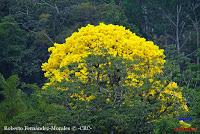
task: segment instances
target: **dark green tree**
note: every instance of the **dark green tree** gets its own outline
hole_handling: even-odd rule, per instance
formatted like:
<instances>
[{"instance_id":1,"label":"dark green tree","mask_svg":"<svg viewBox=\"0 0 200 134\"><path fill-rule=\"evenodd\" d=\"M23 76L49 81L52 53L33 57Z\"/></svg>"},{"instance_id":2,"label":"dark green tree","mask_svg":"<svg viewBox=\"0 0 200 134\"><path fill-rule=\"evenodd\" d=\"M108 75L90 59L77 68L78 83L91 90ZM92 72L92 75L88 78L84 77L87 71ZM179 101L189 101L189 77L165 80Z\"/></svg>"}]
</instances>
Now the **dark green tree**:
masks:
<instances>
[{"instance_id":1,"label":"dark green tree","mask_svg":"<svg viewBox=\"0 0 200 134\"><path fill-rule=\"evenodd\" d=\"M0 47L1 51L0 56L0 72L6 77L10 76L11 74L16 73L21 74L22 69L21 66L21 62L23 55L23 51L25 50L26 46L26 36L25 31L20 28L15 20L11 17L4 17L0 22Z\"/></svg>"}]
</instances>

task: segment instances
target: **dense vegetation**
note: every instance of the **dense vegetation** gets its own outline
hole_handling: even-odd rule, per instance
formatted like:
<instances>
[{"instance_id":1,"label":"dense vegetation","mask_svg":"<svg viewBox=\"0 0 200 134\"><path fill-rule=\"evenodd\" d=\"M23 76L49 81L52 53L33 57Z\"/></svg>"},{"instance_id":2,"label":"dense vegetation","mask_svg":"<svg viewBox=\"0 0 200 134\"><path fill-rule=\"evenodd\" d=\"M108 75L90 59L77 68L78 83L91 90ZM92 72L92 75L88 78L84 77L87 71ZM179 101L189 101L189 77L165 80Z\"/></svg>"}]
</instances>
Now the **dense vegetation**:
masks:
<instances>
[{"instance_id":1,"label":"dense vegetation","mask_svg":"<svg viewBox=\"0 0 200 134\"><path fill-rule=\"evenodd\" d=\"M179 126L177 117L192 117L192 121L188 122L194 127L200 129L200 49L199 45L200 41L200 0L106 0L4 0L0 0L0 47L1 51L0 56L0 92L0 133L11 133L8 131L3 131L4 126L90 126L92 129L88 131L55 131L58 133L145 133L165 134L176 133L172 130ZM102 76L101 80L84 83L78 78L80 74L69 75L74 81L67 81L49 86L44 89L43 85L49 83L49 79L45 78L41 68L42 63L45 63L49 58L48 48L51 48L51 53L55 43L62 44L66 43L65 39L77 32L79 28L87 26L88 24L97 25L102 22L106 24L122 25L138 35L152 41L161 48L164 49L165 59L162 75L153 75L153 84L149 82L144 78L139 77L141 69L135 73L139 83L143 81L143 86L139 88L134 87L137 93L127 93L127 89L134 88L129 85L124 86L119 80L112 84L108 85L108 77L104 79L103 74L112 74L118 73L121 78L125 78L127 72L126 67L130 65L122 59L114 57L107 53L100 55L91 55L84 59L86 61L79 71L83 70L86 65L91 72L99 72ZM177 110L178 105L174 106L169 109L158 112L162 104L156 99L154 93L145 97L142 94L153 85L156 81L160 81L178 88L182 92L190 112L186 112L181 109ZM110 91L111 96L108 97L105 89L109 88L118 89L120 86L123 95L130 97L125 97L124 101L114 101L114 90ZM89 92L89 96L85 97L82 91L76 89L84 89L84 93L89 90L94 92ZM70 64L70 70L77 69L78 64ZM165 106L169 108L173 104L166 101ZM39 133L52 133L52 131L36 131ZM94 78L96 74L90 73L90 77ZM111 66L103 66L111 61ZM102 64L102 68L95 67L98 64ZM63 88L70 88L70 90L59 90ZM143 51L152 50L148 48L144 48ZM101 89L101 95L96 91ZM79 99L70 98L70 96L74 96ZM146 57L152 56L148 52ZM122 37L117 32L116 36ZM97 94L95 101L86 101L93 100ZM145 72L150 70L143 68ZM134 106L130 107L123 103ZM80 42L84 38L79 38Z\"/></svg>"}]
</instances>

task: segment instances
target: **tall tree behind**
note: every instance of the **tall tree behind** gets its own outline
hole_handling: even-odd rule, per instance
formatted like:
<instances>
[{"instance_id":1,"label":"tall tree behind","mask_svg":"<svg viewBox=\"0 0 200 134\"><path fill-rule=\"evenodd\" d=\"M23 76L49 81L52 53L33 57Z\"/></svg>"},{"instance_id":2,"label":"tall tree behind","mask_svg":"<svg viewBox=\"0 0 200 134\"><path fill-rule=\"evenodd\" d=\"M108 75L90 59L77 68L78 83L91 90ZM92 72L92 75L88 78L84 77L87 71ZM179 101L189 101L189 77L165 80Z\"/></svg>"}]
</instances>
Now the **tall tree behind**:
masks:
<instances>
[{"instance_id":1,"label":"tall tree behind","mask_svg":"<svg viewBox=\"0 0 200 134\"><path fill-rule=\"evenodd\" d=\"M5 18L1 19L0 26L0 47L1 51L0 56L0 72L3 74L7 77L14 73L16 73L20 74L22 70L21 65L21 61L23 54L23 52L26 46L26 38L25 31L21 29L20 28L13 18L9 17L3 17Z\"/></svg>"}]
</instances>

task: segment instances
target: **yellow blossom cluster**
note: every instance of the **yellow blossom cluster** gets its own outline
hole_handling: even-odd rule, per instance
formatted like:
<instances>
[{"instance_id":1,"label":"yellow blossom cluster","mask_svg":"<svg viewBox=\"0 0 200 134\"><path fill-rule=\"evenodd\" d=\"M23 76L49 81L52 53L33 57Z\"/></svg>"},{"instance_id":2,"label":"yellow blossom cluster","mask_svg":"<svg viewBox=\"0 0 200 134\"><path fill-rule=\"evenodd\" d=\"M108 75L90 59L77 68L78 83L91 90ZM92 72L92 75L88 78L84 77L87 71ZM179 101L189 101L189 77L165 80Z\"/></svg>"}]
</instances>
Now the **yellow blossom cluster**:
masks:
<instances>
[{"instance_id":1,"label":"yellow blossom cluster","mask_svg":"<svg viewBox=\"0 0 200 134\"><path fill-rule=\"evenodd\" d=\"M161 73L165 62L164 58L163 49L159 49L159 47L155 45L152 41L146 41L146 39L140 37L130 31L125 29L125 27L111 24L107 25L102 23L98 26L88 25L78 30L80 31L73 33L71 37L67 38L65 43L61 44L54 43L54 46L49 48L48 50L51 54L47 62L42 64L42 70L45 71L45 77L51 81L46 85L50 85L56 82L60 82L63 80L69 81L69 75L73 73L79 78L83 81L87 81L87 74L88 74L86 66L84 63L84 58L91 54L98 55L102 55L102 49L106 49L107 53L115 57L121 57L127 60L135 61L136 63L132 65L132 67L127 71L128 79L132 79L132 82L128 84L135 86L141 86L142 82L137 79L139 78L144 77L152 77L156 74ZM78 67L80 70L75 73L74 70L64 69L66 70L61 70L62 67L65 67L73 63L79 63ZM142 75L138 76L137 74L133 73L133 70L140 71Z\"/></svg>"},{"instance_id":2,"label":"yellow blossom cluster","mask_svg":"<svg viewBox=\"0 0 200 134\"><path fill-rule=\"evenodd\" d=\"M83 90L78 94L79 93L73 93L71 96L71 98L73 98L77 99L81 101L90 101L95 99L95 96L94 95L86 96Z\"/></svg>"},{"instance_id":3,"label":"yellow blossom cluster","mask_svg":"<svg viewBox=\"0 0 200 134\"><path fill-rule=\"evenodd\" d=\"M177 83L173 82L168 83L167 86L163 86L166 84L166 81L162 83L160 82L162 81L154 81L152 86L151 89L148 90L148 94L145 96L154 96L158 95L158 97L162 105L161 104L161 108L160 112L166 111L174 108L174 104L176 103L180 104L180 108L178 109L182 109L187 112L189 111L189 110L186 104L185 98L184 98L180 89L177 85Z\"/></svg>"},{"instance_id":4,"label":"yellow blossom cluster","mask_svg":"<svg viewBox=\"0 0 200 134\"><path fill-rule=\"evenodd\" d=\"M90 55L101 55L108 54L114 57L119 57L127 61L131 61L133 64L126 69L127 75L127 79L125 82L126 85L138 88L139 87L143 86L144 82L143 79L148 78L152 82L154 86L149 90L149 94L155 95L159 91L161 100L166 101L167 97L161 97L166 94L170 95L179 100L183 105L184 109L188 110L186 105L181 92L176 91L177 87L176 83L171 83L161 91L160 90L163 85L160 81L154 81L155 75L162 73L165 61L164 50L160 48L152 42L138 36L134 33L122 26L114 25L110 24L108 25L101 23L96 26L90 24L85 27L82 27L78 32L74 32L70 37L69 36L63 44L59 44L55 43L54 46L49 48L48 50L51 54L47 62L42 64L42 70L45 71L45 76L49 81L44 86L44 88L55 84L64 81L71 81L70 77L72 74L84 83L88 81L88 77L89 73L85 59ZM72 94L71 97L73 98L77 98L80 100L93 100L96 96L90 96L88 97L83 94ZM74 63L78 65L76 70L70 68L69 66ZM100 80L108 76L104 75L100 75ZM105 65L105 63L99 65L100 68ZM108 65L112 64L109 61L107 64ZM98 76L92 76L95 78Z\"/></svg>"},{"instance_id":5,"label":"yellow blossom cluster","mask_svg":"<svg viewBox=\"0 0 200 134\"><path fill-rule=\"evenodd\" d=\"M161 99L163 103L168 102L168 103L171 102L171 103L175 102L179 102L181 105L182 109L183 109L188 112L189 110L186 104L185 98L184 98L180 89L178 88L177 83L173 82L170 82L164 89L160 94ZM165 95L169 95L169 97L163 96Z\"/></svg>"}]
</instances>

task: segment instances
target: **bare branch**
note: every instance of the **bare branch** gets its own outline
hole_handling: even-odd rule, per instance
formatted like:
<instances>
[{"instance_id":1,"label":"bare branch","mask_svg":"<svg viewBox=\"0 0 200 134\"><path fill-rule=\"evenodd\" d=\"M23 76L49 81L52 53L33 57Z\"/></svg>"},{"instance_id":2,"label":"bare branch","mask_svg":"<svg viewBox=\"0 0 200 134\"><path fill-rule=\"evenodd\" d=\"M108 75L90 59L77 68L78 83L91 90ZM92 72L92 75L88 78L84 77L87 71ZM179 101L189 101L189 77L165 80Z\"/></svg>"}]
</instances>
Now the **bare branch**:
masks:
<instances>
[{"instance_id":1,"label":"bare branch","mask_svg":"<svg viewBox=\"0 0 200 134\"><path fill-rule=\"evenodd\" d=\"M36 4L45 4L55 9L58 14L59 14L59 10L56 4L54 4L54 6L50 4L44 0L42 0L40 1L44 3L39 3L39 2Z\"/></svg>"},{"instance_id":2,"label":"bare branch","mask_svg":"<svg viewBox=\"0 0 200 134\"><path fill-rule=\"evenodd\" d=\"M165 14L165 16L176 28L176 25L174 21L168 16L170 15Z\"/></svg>"},{"instance_id":3,"label":"bare branch","mask_svg":"<svg viewBox=\"0 0 200 134\"><path fill-rule=\"evenodd\" d=\"M193 10L196 10L200 5L200 3L194 4L193 2L192 6Z\"/></svg>"},{"instance_id":4,"label":"bare branch","mask_svg":"<svg viewBox=\"0 0 200 134\"><path fill-rule=\"evenodd\" d=\"M184 56L185 57L187 57L197 52L197 50L196 50L191 53Z\"/></svg>"},{"instance_id":5,"label":"bare branch","mask_svg":"<svg viewBox=\"0 0 200 134\"><path fill-rule=\"evenodd\" d=\"M53 8L55 8L55 7L48 3L44 0L41 0L43 3Z\"/></svg>"},{"instance_id":6,"label":"bare branch","mask_svg":"<svg viewBox=\"0 0 200 134\"><path fill-rule=\"evenodd\" d=\"M54 43L50 37L44 32L42 32L48 39L53 45Z\"/></svg>"},{"instance_id":7,"label":"bare branch","mask_svg":"<svg viewBox=\"0 0 200 134\"><path fill-rule=\"evenodd\" d=\"M185 22L183 20L182 25L180 31L180 35L182 33L184 28L185 28Z\"/></svg>"},{"instance_id":8,"label":"bare branch","mask_svg":"<svg viewBox=\"0 0 200 134\"><path fill-rule=\"evenodd\" d=\"M177 4L177 13L180 14L182 8L181 4L179 7Z\"/></svg>"},{"instance_id":9,"label":"bare branch","mask_svg":"<svg viewBox=\"0 0 200 134\"><path fill-rule=\"evenodd\" d=\"M180 48L181 49L182 49L190 38L190 35L188 36L187 37L182 44Z\"/></svg>"},{"instance_id":10,"label":"bare branch","mask_svg":"<svg viewBox=\"0 0 200 134\"><path fill-rule=\"evenodd\" d=\"M27 14L27 12L19 11L17 11L16 14Z\"/></svg>"},{"instance_id":11,"label":"bare branch","mask_svg":"<svg viewBox=\"0 0 200 134\"><path fill-rule=\"evenodd\" d=\"M53 40L44 32L41 33L45 36L46 36L49 41L53 44L54 44ZM34 33L34 34L38 32L32 31L34 30L27 29L28 31ZM20 24L19 22L18 24ZM22 24L22 26L23 26L23 25Z\"/></svg>"}]
</instances>

